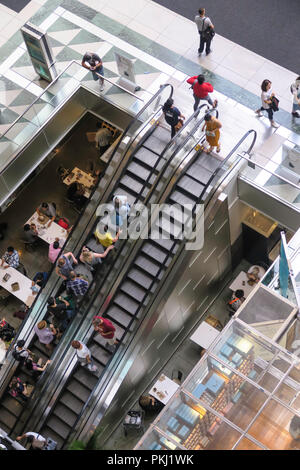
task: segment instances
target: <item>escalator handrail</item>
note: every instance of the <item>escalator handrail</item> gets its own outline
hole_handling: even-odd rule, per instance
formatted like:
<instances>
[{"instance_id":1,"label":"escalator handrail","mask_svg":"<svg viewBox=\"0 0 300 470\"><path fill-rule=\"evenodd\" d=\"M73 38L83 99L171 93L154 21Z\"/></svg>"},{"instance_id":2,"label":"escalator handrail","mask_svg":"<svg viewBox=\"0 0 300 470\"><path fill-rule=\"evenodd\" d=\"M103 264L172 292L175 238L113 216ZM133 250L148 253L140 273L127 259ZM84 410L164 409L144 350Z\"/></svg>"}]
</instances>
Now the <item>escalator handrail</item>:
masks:
<instances>
[{"instance_id":1,"label":"escalator handrail","mask_svg":"<svg viewBox=\"0 0 300 470\"><path fill-rule=\"evenodd\" d=\"M236 151L238 148L248 136L252 133L254 134L252 141L248 149L245 153L250 153L254 146L256 141L257 136L257 132L253 129L250 129L250 130L246 132L242 138L239 141L233 148L225 158L218 166L213 173L206 184L200 195L198 204L200 202L201 202L204 195L207 189L220 170L224 165Z\"/></svg>"},{"instance_id":2,"label":"escalator handrail","mask_svg":"<svg viewBox=\"0 0 300 470\"><path fill-rule=\"evenodd\" d=\"M254 130L250 130L245 134L229 153L214 173L218 174L217 173L222 165L227 162L227 161L238 148L245 139L253 132L255 133L252 143L247 151L250 152L255 144L256 137L256 133ZM90 401L94 395L94 391L98 385L102 378L104 370L90 395L87 400L83 408L77 418L68 435L67 440L76 426L88 405ZM135 314L140 310L146 297L153 287L155 282L158 280L165 265L162 263L159 269L147 291L142 300L139 302L140 304ZM124 338L130 330L131 326L136 319L136 317L133 317L123 334L117 347L117 350L122 342ZM141 325L146 315L149 310L151 302L148 303L143 316L139 320L139 325ZM132 342L134 337L131 337L126 344L126 348L124 352L123 350L122 357L123 357L126 351ZM169 251L172 252L177 242L175 239ZM113 355L106 365L105 369L109 365L113 358ZM174 184L173 187L177 182L182 175L181 174ZM126 272L130 270L132 263L129 267ZM198 151L194 159L199 155ZM177 255L177 254L173 257L173 261ZM195 205L199 202L201 195L199 199ZM182 243L185 243L185 240L182 240ZM170 180L171 182L172 177L171 175ZM210 198L208 202L212 199ZM215 194L215 191L212 192Z\"/></svg>"},{"instance_id":3,"label":"escalator handrail","mask_svg":"<svg viewBox=\"0 0 300 470\"><path fill-rule=\"evenodd\" d=\"M148 106L152 104L167 87L171 88L169 97L170 99L173 95L173 91L174 91L173 85L166 83L162 85L161 84L159 89L144 106L134 117L133 119L127 126L121 135L117 144L108 160L107 165L108 167L111 162L119 147L123 138L127 135L130 130L137 122L140 116L147 110ZM124 150L124 154L127 152L132 143L132 137L129 142L127 144L125 149ZM135 140L135 135L134 138Z\"/></svg>"},{"instance_id":4,"label":"escalator handrail","mask_svg":"<svg viewBox=\"0 0 300 470\"><path fill-rule=\"evenodd\" d=\"M173 86L167 83L162 85L161 85L159 89L150 99L144 106L131 121L128 125L122 134L123 138L133 125L135 125L138 119L153 102L167 87L171 88L169 98L171 98L173 94ZM122 138L121 138L115 148L110 157L108 164L112 159L119 147ZM18 339L20 332L21 334L21 328L14 339L14 343L17 338ZM127 146L127 147L124 151L125 154L128 148L131 144L130 140ZM79 220L78 220L72 230L72 231L78 226ZM26 318L29 318L31 309L27 312ZM51 273L54 271L55 266L52 266ZM155 116L159 110L159 109L155 111ZM66 244L69 238L69 236L64 245ZM11 347L7 353L8 354L11 349ZM73 62L79 64L75 61L71 61ZM55 286L53 288L57 287L55 282ZM91 199L92 193L89 199ZM100 184L101 179L98 183ZM93 192L97 189L96 187ZM69 64L67 68L71 65ZM80 326L78 324L78 329ZM37 296L35 300L36 302Z\"/></svg>"},{"instance_id":5,"label":"escalator handrail","mask_svg":"<svg viewBox=\"0 0 300 470\"><path fill-rule=\"evenodd\" d=\"M73 431L81 417L84 413L94 393L94 389L96 388L98 384L101 380L104 373L107 367L113 359L113 355L107 363L106 362L105 368L101 374L95 386L78 416L77 417L66 439L66 442ZM121 345L124 338L130 330L132 325L136 320L136 315L140 308L142 307L139 307L134 317L133 316L120 339L119 344L117 348ZM182 149L188 140L192 135L188 135L186 139L181 143L180 147L176 150L172 156L173 157ZM149 292L153 286L154 282L158 280L162 269L162 265L160 269L156 275L152 282L150 286L148 290ZM201 110L199 109L208 105L204 104L193 114L189 120L189 123L194 117L198 115ZM204 115L199 122L194 127L191 134L195 131L204 120ZM172 174L168 179L170 182L172 178L178 167L182 163L178 163ZM216 112L218 117L218 110L214 108L208 111L209 113ZM133 260L128 268L126 272L130 270L134 261ZM141 302L140 301L140 306L141 306L147 295L146 293L145 295ZM171 159L163 166L169 166ZM197 159L199 152L193 157ZM98 308L101 312L102 305ZM183 161L186 157L186 154L182 159ZM97 297L99 290L95 295ZM202 136L198 141L202 140ZM163 172L160 174L163 175ZM159 182L159 179L156 181ZM121 248L122 250L123 244ZM106 298L106 296L103 297Z\"/></svg>"}]
</instances>

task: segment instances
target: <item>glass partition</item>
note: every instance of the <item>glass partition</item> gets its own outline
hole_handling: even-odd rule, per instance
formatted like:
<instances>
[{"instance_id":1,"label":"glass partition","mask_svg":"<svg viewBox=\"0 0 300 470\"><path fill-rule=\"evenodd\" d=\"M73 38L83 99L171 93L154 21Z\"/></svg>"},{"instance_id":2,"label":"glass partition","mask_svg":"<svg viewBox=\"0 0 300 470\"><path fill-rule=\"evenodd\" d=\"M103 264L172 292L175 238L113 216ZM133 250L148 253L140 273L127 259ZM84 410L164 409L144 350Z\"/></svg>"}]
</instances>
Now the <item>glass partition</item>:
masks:
<instances>
[{"instance_id":1,"label":"glass partition","mask_svg":"<svg viewBox=\"0 0 300 470\"><path fill-rule=\"evenodd\" d=\"M148 449L145 436L151 434L153 426L188 450L219 450L224 449L247 450L270 449L299 449L300 425L299 405L300 401L300 361L295 363L295 359L270 340L262 338L239 320L231 320L218 337L215 344L211 345L188 377L158 416L146 435L140 440L135 449Z\"/></svg>"},{"instance_id":2,"label":"glass partition","mask_svg":"<svg viewBox=\"0 0 300 470\"><path fill-rule=\"evenodd\" d=\"M57 110L61 105L71 97L81 84L94 93L99 94L99 83L96 88L94 80L85 80L90 72L82 67L79 63L72 61L66 68L35 100L30 106L7 130L0 138L1 150L1 164L0 171L3 172L14 159L17 154L25 144L29 142L35 134ZM144 103L144 99L140 96L136 95L113 83L108 79L104 77L105 83L105 89L101 96L105 96L105 99L112 104L134 115L141 109ZM142 96L142 92L138 92Z\"/></svg>"}]
</instances>

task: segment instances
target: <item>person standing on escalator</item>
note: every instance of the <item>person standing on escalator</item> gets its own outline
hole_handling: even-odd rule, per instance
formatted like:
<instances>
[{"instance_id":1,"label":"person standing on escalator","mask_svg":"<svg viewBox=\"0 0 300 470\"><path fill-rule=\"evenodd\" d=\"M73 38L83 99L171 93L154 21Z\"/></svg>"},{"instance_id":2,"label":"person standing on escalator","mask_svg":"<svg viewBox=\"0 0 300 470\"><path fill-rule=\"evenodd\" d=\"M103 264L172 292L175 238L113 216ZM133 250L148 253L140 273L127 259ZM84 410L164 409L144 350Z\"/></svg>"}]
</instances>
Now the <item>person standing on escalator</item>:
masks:
<instances>
[{"instance_id":1,"label":"person standing on escalator","mask_svg":"<svg viewBox=\"0 0 300 470\"><path fill-rule=\"evenodd\" d=\"M162 109L163 111L166 122L171 126L171 137L172 139L175 135L183 125L183 121L185 118L185 116L183 116L178 108L173 106L174 100L170 97L164 104Z\"/></svg>"}]
</instances>

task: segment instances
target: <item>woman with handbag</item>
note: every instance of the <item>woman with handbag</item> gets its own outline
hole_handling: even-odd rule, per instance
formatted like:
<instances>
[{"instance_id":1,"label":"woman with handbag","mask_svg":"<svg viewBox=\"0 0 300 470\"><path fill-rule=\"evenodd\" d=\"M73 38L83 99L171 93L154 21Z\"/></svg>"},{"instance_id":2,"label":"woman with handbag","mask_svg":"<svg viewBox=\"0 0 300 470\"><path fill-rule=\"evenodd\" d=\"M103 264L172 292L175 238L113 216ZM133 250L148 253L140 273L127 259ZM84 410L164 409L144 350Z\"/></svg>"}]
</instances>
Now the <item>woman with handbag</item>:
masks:
<instances>
[{"instance_id":1,"label":"woman with handbag","mask_svg":"<svg viewBox=\"0 0 300 470\"><path fill-rule=\"evenodd\" d=\"M210 146L207 150L203 150L207 153L209 153L214 149L212 148L217 147L216 151L219 153L221 149L219 141L220 137L220 130L219 130L222 126L221 122L216 118L210 114L206 114L204 118L205 122L205 123L202 128L202 132L205 128L206 140Z\"/></svg>"},{"instance_id":2,"label":"woman with handbag","mask_svg":"<svg viewBox=\"0 0 300 470\"><path fill-rule=\"evenodd\" d=\"M262 94L261 92L261 98L262 104L261 108L258 109L254 112L259 116L257 117L261 117L262 115L261 111L266 111L272 127L277 128L280 126L273 120L273 115L272 98L275 97L275 93L273 92L271 87L272 85L271 81L267 79L264 79L261 85Z\"/></svg>"},{"instance_id":3,"label":"woman with handbag","mask_svg":"<svg viewBox=\"0 0 300 470\"><path fill-rule=\"evenodd\" d=\"M170 97L164 104L162 109L165 117L166 122L171 126L171 137L172 139L175 135L183 125L183 121L185 118L181 113L179 109L173 106L174 100Z\"/></svg>"}]
</instances>

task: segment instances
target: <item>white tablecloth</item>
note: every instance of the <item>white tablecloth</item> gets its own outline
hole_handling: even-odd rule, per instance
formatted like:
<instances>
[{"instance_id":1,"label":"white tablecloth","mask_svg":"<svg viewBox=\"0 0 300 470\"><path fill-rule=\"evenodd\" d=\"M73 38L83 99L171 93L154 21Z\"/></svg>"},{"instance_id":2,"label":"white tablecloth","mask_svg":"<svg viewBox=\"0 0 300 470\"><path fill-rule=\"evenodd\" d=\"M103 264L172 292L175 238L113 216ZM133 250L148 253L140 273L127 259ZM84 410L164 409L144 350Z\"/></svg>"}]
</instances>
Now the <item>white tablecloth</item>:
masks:
<instances>
[{"instance_id":1,"label":"white tablecloth","mask_svg":"<svg viewBox=\"0 0 300 470\"><path fill-rule=\"evenodd\" d=\"M66 240L68 235L67 231L56 223L54 222L51 223L50 227L48 227L49 222L48 221L44 224L41 224L38 220L38 214L36 211L26 223L27 224L35 223L38 232L38 236L44 241L49 244L53 243L55 240L55 238Z\"/></svg>"},{"instance_id":2,"label":"white tablecloth","mask_svg":"<svg viewBox=\"0 0 300 470\"><path fill-rule=\"evenodd\" d=\"M204 321L199 326L195 331L190 338L190 340L191 340L205 349L207 349L217 336L219 335L220 331L216 329Z\"/></svg>"},{"instance_id":3,"label":"white tablecloth","mask_svg":"<svg viewBox=\"0 0 300 470\"><path fill-rule=\"evenodd\" d=\"M179 387L179 385L164 375L161 375L149 392L152 396L156 398L160 401L165 404L167 404L167 403L177 390Z\"/></svg>"},{"instance_id":4,"label":"white tablecloth","mask_svg":"<svg viewBox=\"0 0 300 470\"><path fill-rule=\"evenodd\" d=\"M242 270L229 287L229 289L230 289L234 292L239 289L243 290L244 292L244 296L245 298L250 294L252 290L256 285L257 284L250 286L247 281L248 281L247 274L243 271ZM244 286L243 284L244 281Z\"/></svg>"},{"instance_id":5,"label":"white tablecloth","mask_svg":"<svg viewBox=\"0 0 300 470\"><path fill-rule=\"evenodd\" d=\"M25 276L21 273L15 269L11 267L4 269L4 267L0 267L0 286L22 301L25 304L29 307L31 306L37 294L33 294L31 288L32 284L32 280ZM13 291L11 286L14 282L18 282L20 289L16 291ZM3 278L7 272L11 277L5 282ZM4 266L7 264L5 262Z\"/></svg>"},{"instance_id":6,"label":"white tablecloth","mask_svg":"<svg viewBox=\"0 0 300 470\"><path fill-rule=\"evenodd\" d=\"M94 179L92 176L76 167L72 170L71 174L66 177L63 181L68 187L71 183L76 182L80 183L86 188L85 191L84 195L87 199L89 197L91 193L90 189L94 184Z\"/></svg>"}]
</instances>

